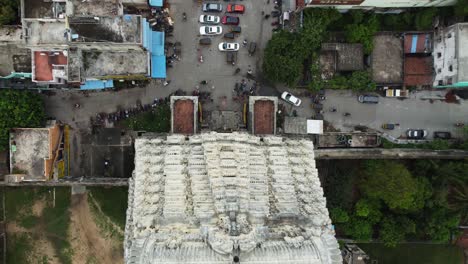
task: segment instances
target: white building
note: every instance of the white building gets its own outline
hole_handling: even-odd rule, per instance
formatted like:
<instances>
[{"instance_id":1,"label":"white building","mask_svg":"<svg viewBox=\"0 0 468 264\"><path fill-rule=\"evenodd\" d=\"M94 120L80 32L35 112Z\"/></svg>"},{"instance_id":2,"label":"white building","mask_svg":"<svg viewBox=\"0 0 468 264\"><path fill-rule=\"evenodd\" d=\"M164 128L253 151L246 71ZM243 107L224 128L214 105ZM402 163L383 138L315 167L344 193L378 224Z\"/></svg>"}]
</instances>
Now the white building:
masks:
<instances>
[{"instance_id":1,"label":"white building","mask_svg":"<svg viewBox=\"0 0 468 264\"><path fill-rule=\"evenodd\" d=\"M299 1L303 1L307 7L334 7L341 10L355 9L396 8L428 7L433 7L448 6L456 4L456 0L297 0Z\"/></svg>"},{"instance_id":2,"label":"white building","mask_svg":"<svg viewBox=\"0 0 468 264\"><path fill-rule=\"evenodd\" d=\"M216 133L212 132L188 137L181 135L137 139L135 145L135 170L129 185L129 198L124 246L126 263L241 263L270 264L307 263L311 264L332 263L342 263L342 258L326 206L326 202L315 165L313 143L304 139L292 140L274 136L260 137L243 133Z\"/></svg>"},{"instance_id":3,"label":"white building","mask_svg":"<svg viewBox=\"0 0 468 264\"><path fill-rule=\"evenodd\" d=\"M468 87L468 49L466 48L468 45L468 23L460 23L434 31L434 50L433 52L435 76L433 87L438 88L463 87Z\"/></svg>"}]
</instances>

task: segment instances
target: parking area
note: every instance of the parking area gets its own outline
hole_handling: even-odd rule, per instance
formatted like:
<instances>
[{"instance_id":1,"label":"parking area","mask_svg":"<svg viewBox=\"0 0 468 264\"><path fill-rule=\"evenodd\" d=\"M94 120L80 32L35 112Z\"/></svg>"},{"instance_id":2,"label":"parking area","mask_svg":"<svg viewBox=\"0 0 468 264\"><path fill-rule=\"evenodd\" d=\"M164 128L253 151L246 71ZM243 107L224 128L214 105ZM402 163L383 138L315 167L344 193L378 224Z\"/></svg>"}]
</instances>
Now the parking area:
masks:
<instances>
[{"instance_id":1,"label":"parking area","mask_svg":"<svg viewBox=\"0 0 468 264\"><path fill-rule=\"evenodd\" d=\"M365 104L357 102L357 95L349 91L339 91L327 90L327 99L323 101L324 109L324 119L332 123L334 127L342 131L353 131L356 126L365 126L375 130L383 132L394 138L405 138L405 132L409 129L426 129L428 132L428 139L432 139L434 131L444 131L451 132L453 137L461 137L462 133L454 124L459 122L467 124L468 122L466 115L468 111L468 104L467 100L460 99L458 103L448 103L444 101L446 91L424 91L411 93L409 98L404 100L393 98L379 97L379 104ZM395 123L400 124L393 130L384 130L381 126L385 123ZM337 108L336 113L328 110L333 107ZM346 111L352 115L346 117L343 115Z\"/></svg>"},{"instance_id":2,"label":"parking area","mask_svg":"<svg viewBox=\"0 0 468 264\"><path fill-rule=\"evenodd\" d=\"M254 79L261 66L262 51L267 42L271 37L272 32L271 19L262 19L262 12L268 13L273 10L273 1L269 5L266 0L249 0L233 2L217 1L211 1L222 5L223 11L218 13L212 12L202 12L202 6L196 1L173 0L171 4L171 14L175 21L173 36L166 37L166 42L182 42L182 50L180 60L173 63L173 67L168 69L168 79L171 80L170 89L181 89L190 93L198 88L202 92L210 92L212 101L207 99L203 106L204 111L220 110L225 111L242 111L242 102L235 99L236 95L233 90L236 82L240 83L244 79L249 87L254 85ZM206 26L198 22L201 14L217 15L221 18L225 15L238 16L240 20L241 33L236 35L235 39L224 39L223 35L228 32L234 26L218 24L222 29L222 34L214 36L209 36L212 45L199 45L199 40L208 36L200 36L200 26ZM235 65L226 62L226 52L219 51L218 46L220 42L232 42L239 43L240 47L237 56ZM231 3L242 4L245 8L244 14L226 14L226 6ZM257 45L256 51L253 56L249 56L248 47L253 40ZM247 72L250 68L253 78L247 78ZM247 47L242 46L243 40L247 40ZM182 19L185 11L187 20ZM204 79L208 84L200 84ZM199 61L201 55L204 62ZM210 1L204 1L201 3L210 3ZM241 69L237 74L236 68Z\"/></svg>"}]
</instances>

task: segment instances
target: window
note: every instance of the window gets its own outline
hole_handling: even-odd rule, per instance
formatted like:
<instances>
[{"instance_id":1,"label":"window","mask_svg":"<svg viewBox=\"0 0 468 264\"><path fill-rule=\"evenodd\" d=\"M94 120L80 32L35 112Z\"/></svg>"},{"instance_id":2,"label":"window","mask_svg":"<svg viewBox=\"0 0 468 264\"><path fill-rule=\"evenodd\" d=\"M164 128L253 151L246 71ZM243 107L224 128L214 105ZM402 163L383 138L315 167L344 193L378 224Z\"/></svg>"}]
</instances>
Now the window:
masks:
<instances>
[{"instance_id":1,"label":"window","mask_svg":"<svg viewBox=\"0 0 468 264\"><path fill-rule=\"evenodd\" d=\"M438 80L438 85L441 86L443 85L443 81L442 80Z\"/></svg>"},{"instance_id":2,"label":"window","mask_svg":"<svg viewBox=\"0 0 468 264\"><path fill-rule=\"evenodd\" d=\"M451 38L452 36L452 34L450 32L447 36L447 38Z\"/></svg>"},{"instance_id":3,"label":"window","mask_svg":"<svg viewBox=\"0 0 468 264\"><path fill-rule=\"evenodd\" d=\"M453 66L451 64L449 67L449 71L452 72L453 72Z\"/></svg>"},{"instance_id":4,"label":"window","mask_svg":"<svg viewBox=\"0 0 468 264\"><path fill-rule=\"evenodd\" d=\"M441 58L442 55L441 52L437 52L437 58Z\"/></svg>"}]
</instances>

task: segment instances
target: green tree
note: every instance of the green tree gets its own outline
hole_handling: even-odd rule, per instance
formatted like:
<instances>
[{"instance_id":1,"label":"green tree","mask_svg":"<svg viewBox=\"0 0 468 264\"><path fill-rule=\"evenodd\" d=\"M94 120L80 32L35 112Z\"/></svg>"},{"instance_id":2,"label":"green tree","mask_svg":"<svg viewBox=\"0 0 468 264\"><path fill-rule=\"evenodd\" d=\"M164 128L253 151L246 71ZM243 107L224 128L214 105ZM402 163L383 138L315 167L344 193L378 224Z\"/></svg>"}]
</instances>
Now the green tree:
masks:
<instances>
[{"instance_id":1,"label":"green tree","mask_svg":"<svg viewBox=\"0 0 468 264\"><path fill-rule=\"evenodd\" d=\"M332 219L333 223L344 223L348 222L350 218L347 212L341 208L337 207L330 209L330 218Z\"/></svg>"},{"instance_id":2,"label":"green tree","mask_svg":"<svg viewBox=\"0 0 468 264\"><path fill-rule=\"evenodd\" d=\"M16 127L37 127L42 126L45 119L44 106L43 100L38 94L25 91L11 90L0 90L0 150L4 150L8 144L9 130Z\"/></svg>"},{"instance_id":3,"label":"green tree","mask_svg":"<svg viewBox=\"0 0 468 264\"><path fill-rule=\"evenodd\" d=\"M460 222L460 215L451 213L447 208L439 207L435 207L427 211L423 216L424 217L421 222L423 225L423 230L424 234L428 236L432 240L441 242L445 242L449 241L450 237L451 230L456 230Z\"/></svg>"},{"instance_id":4,"label":"green tree","mask_svg":"<svg viewBox=\"0 0 468 264\"><path fill-rule=\"evenodd\" d=\"M272 39L267 44L264 53L263 71L268 79L275 82L283 82L291 86L296 84L300 77L302 72L303 66L302 64L303 58L297 55L298 51L295 43L298 39L297 35L285 31L281 31L273 35Z\"/></svg>"},{"instance_id":5,"label":"green tree","mask_svg":"<svg viewBox=\"0 0 468 264\"><path fill-rule=\"evenodd\" d=\"M433 21L433 20L437 14L437 9L435 8L426 8L417 12L415 18L415 26L417 30L427 30L431 29Z\"/></svg>"},{"instance_id":6,"label":"green tree","mask_svg":"<svg viewBox=\"0 0 468 264\"><path fill-rule=\"evenodd\" d=\"M17 19L19 3L19 0L0 0L0 25L4 25L13 23Z\"/></svg>"},{"instance_id":7,"label":"green tree","mask_svg":"<svg viewBox=\"0 0 468 264\"><path fill-rule=\"evenodd\" d=\"M355 23L345 26L346 34L346 38L348 42L355 43L362 43L365 54L371 54L373 47L373 38L375 33L379 30L380 26L378 19L375 15L371 15L365 22L361 23Z\"/></svg>"},{"instance_id":8,"label":"green tree","mask_svg":"<svg viewBox=\"0 0 468 264\"><path fill-rule=\"evenodd\" d=\"M356 216L362 217L367 219L370 223L374 224L379 222L382 218L382 214L380 210L381 209L381 205L379 201L377 200L364 199L360 199L356 204L355 208L355 212Z\"/></svg>"},{"instance_id":9,"label":"green tree","mask_svg":"<svg viewBox=\"0 0 468 264\"><path fill-rule=\"evenodd\" d=\"M458 0L456 4L454 6L454 12L455 16L460 17L462 18L468 14L468 0Z\"/></svg>"},{"instance_id":10,"label":"green tree","mask_svg":"<svg viewBox=\"0 0 468 264\"><path fill-rule=\"evenodd\" d=\"M367 71L354 71L348 81L349 85L352 90L359 91L373 91L376 89L376 85L372 80L369 72Z\"/></svg>"},{"instance_id":11,"label":"green tree","mask_svg":"<svg viewBox=\"0 0 468 264\"><path fill-rule=\"evenodd\" d=\"M417 203L420 189L415 187L419 183L411 174L404 165L394 161L389 161L371 161L367 162L361 187L365 194L369 197L375 199L381 199L391 210L409 210L413 211L420 208L420 203Z\"/></svg>"},{"instance_id":12,"label":"green tree","mask_svg":"<svg viewBox=\"0 0 468 264\"><path fill-rule=\"evenodd\" d=\"M468 183L466 182L457 182L459 183L454 183L452 187L451 188L450 193L448 196L448 208L461 216L461 223L464 224L468 224Z\"/></svg>"},{"instance_id":13,"label":"green tree","mask_svg":"<svg viewBox=\"0 0 468 264\"><path fill-rule=\"evenodd\" d=\"M410 233L415 233L416 227L415 222L404 216L400 216L398 217L387 217L382 221L381 226L379 230L379 239L382 240L387 247L394 247L405 239L406 235Z\"/></svg>"},{"instance_id":14,"label":"green tree","mask_svg":"<svg viewBox=\"0 0 468 264\"><path fill-rule=\"evenodd\" d=\"M372 223L366 219L355 216L352 216L348 222L344 224L343 228L346 235L350 236L354 239L361 241L367 241L371 239L373 234L373 228Z\"/></svg>"}]
</instances>

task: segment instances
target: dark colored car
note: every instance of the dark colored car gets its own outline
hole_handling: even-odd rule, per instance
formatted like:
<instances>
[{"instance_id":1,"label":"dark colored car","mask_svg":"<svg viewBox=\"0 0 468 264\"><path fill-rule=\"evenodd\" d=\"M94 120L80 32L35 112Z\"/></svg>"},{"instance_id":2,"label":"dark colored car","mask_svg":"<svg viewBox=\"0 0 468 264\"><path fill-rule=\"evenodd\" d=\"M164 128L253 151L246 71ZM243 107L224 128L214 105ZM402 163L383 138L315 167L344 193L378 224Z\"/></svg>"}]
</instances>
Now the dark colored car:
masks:
<instances>
[{"instance_id":1,"label":"dark colored car","mask_svg":"<svg viewBox=\"0 0 468 264\"><path fill-rule=\"evenodd\" d=\"M241 33L241 27L239 26L234 26L236 27L232 27L230 32L235 33Z\"/></svg>"},{"instance_id":2,"label":"dark colored car","mask_svg":"<svg viewBox=\"0 0 468 264\"><path fill-rule=\"evenodd\" d=\"M422 129L409 129L406 134L408 139L423 139L427 137L427 131Z\"/></svg>"},{"instance_id":3,"label":"dark colored car","mask_svg":"<svg viewBox=\"0 0 468 264\"><path fill-rule=\"evenodd\" d=\"M222 10L222 5L217 3L207 3L203 4L202 8L204 12L221 12Z\"/></svg>"},{"instance_id":4,"label":"dark colored car","mask_svg":"<svg viewBox=\"0 0 468 264\"><path fill-rule=\"evenodd\" d=\"M233 39L237 36L233 33L225 33L224 36L224 38L231 39Z\"/></svg>"},{"instance_id":5,"label":"dark colored car","mask_svg":"<svg viewBox=\"0 0 468 264\"><path fill-rule=\"evenodd\" d=\"M239 24L239 20L241 20L237 17L231 16L223 16L221 20L221 23L227 25L237 25Z\"/></svg>"},{"instance_id":6,"label":"dark colored car","mask_svg":"<svg viewBox=\"0 0 468 264\"><path fill-rule=\"evenodd\" d=\"M358 100L360 103L364 103L377 104L379 101L379 97L374 95L360 95L359 97L358 95Z\"/></svg>"},{"instance_id":7,"label":"dark colored car","mask_svg":"<svg viewBox=\"0 0 468 264\"><path fill-rule=\"evenodd\" d=\"M434 138L443 139L450 139L451 137L451 133L449 132L440 131L436 131L435 133L434 131Z\"/></svg>"}]
</instances>

